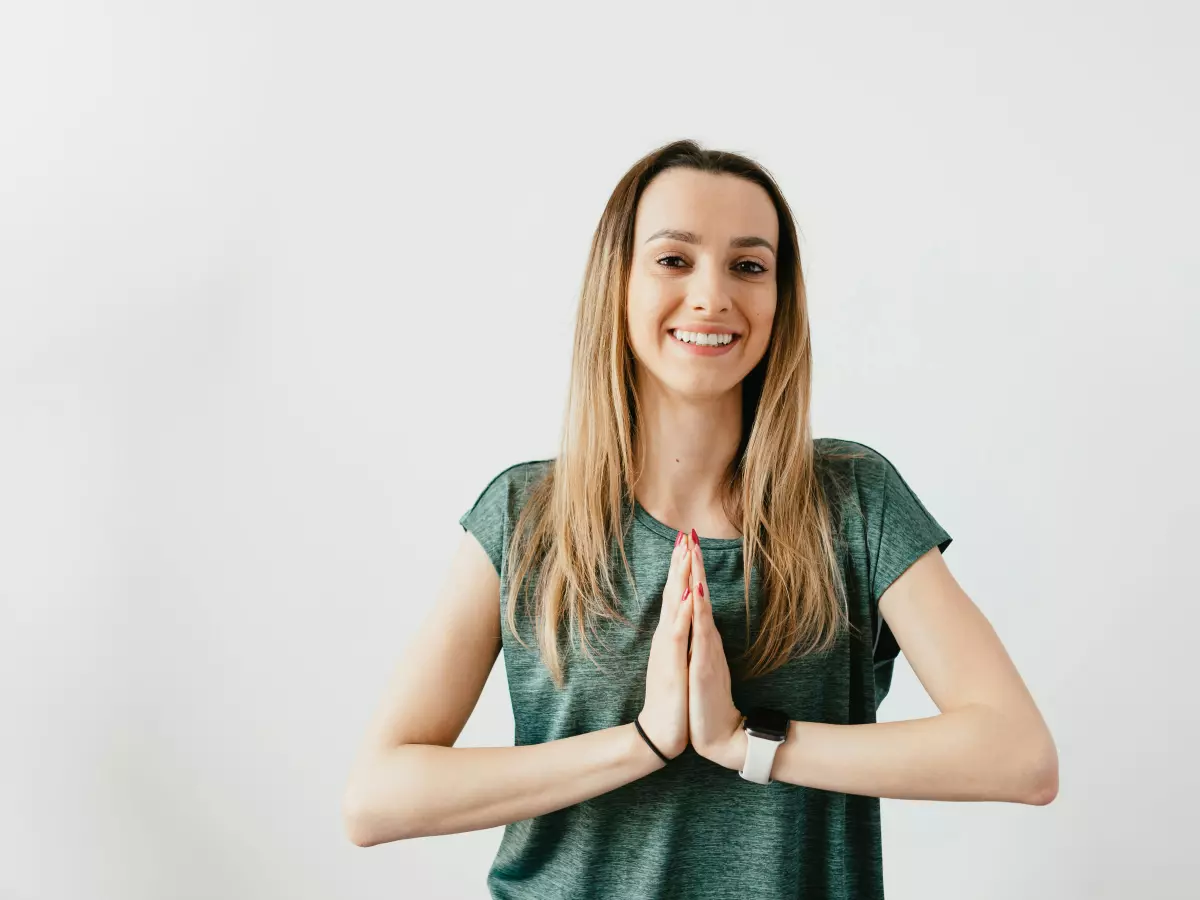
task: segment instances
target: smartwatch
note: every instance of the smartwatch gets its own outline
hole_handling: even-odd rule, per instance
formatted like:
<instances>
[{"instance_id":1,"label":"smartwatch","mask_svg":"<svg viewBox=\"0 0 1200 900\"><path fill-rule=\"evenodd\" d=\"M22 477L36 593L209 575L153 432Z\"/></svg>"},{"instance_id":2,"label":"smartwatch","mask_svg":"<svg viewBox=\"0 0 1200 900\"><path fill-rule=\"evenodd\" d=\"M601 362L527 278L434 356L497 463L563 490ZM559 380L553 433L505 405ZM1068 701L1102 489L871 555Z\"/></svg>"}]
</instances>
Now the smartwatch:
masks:
<instances>
[{"instance_id":1,"label":"smartwatch","mask_svg":"<svg viewBox=\"0 0 1200 900\"><path fill-rule=\"evenodd\" d=\"M761 784L771 783L770 774L776 753L780 745L786 740L790 718L782 711L764 707L754 707L745 716L743 726L747 739L746 759L738 775L747 780Z\"/></svg>"}]
</instances>

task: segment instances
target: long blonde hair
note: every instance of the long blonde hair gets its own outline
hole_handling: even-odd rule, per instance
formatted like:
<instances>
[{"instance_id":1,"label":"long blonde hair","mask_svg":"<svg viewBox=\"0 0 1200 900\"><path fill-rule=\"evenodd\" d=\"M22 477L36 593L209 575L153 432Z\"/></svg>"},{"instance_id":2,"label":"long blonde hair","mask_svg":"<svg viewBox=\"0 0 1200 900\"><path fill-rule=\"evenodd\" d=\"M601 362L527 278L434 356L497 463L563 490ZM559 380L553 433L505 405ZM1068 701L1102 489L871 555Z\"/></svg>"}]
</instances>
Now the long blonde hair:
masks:
<instances>
[{"instance_id":1,"label":"long blonde hair","mask_svg":"<svg viewBox=\"0 0 1200 900\"><path fill-rule=\"evenodd\" d=\"M794 651L817 652L831 648L842 625L849 626L830 510L817 466L810 428L811 348L805 290L794 219L773 177L755 162L735 153L703 149L692 140L667 143L641 159L625 174L610 197L594 234L578 306L569 389L559 454L529 492L512 532L506 622L523 645L515 620L517 598L524 593L535 624L540 653L557 686L564 685L564 666L559 647L559 627L564 621L591 659L586 633L601 619L630 623L609 600L618 596L610 563L614 538L627 576L634 581L625 551L624 536L642 463L636 438L640 417L626 317L628 279L632 263L635 215L641 194L656 175L674 166L735 175L765 188L778 213L777 304L770 342L762 360L743 380L743 433L739 449L726 474L726 516L742 528L748 645L751 572L760 559L764 604L747 678L764 674L787 662Z\"/></svg>"}]
</instances>

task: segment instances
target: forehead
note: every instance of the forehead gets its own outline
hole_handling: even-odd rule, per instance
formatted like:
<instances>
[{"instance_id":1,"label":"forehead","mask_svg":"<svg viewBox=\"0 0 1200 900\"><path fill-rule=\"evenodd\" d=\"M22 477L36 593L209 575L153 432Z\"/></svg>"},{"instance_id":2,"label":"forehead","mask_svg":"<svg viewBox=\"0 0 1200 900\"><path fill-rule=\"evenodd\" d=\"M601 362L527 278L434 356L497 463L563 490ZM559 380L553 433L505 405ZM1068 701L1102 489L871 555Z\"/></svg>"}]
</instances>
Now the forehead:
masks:
<instances>
[{"instance_id":1,"label":"forehead","mask_svg":"<svg viewBox=\"0 0 1200 900\"><path fill-rule=\"evenodd\" d=\"M639 201L635 219L635 243L639 245L660 228L670 228L691 231L700 235L707 246L716 242L724 246L726 236L755 235L767 238L774 246L778 246L778 218L769 194L759 185L736 176L676 168L660 173L645 189Z\"/></svg>"}]
</instances>

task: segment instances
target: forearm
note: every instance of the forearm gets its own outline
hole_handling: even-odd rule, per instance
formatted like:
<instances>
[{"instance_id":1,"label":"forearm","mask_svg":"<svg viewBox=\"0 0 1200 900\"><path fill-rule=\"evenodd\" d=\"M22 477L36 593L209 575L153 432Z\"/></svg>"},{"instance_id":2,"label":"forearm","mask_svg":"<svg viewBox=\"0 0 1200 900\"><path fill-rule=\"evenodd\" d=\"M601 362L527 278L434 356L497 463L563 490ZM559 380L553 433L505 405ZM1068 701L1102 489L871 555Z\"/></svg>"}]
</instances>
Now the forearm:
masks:
<instances>
[{"instance_id":1,"label":"forearm","mask_svg":"<svg viewBox=\"0 0 1200 900\"><path fill-rule=\"evenodd\" d=\"M503 825L548 813L608 792L664 766L630 723L543 743L510 747L463 748L418 744L396 747L361 765L348 786L344 803L344 822L352 841L362 847L408 838L470 831Z\"/></svg>"},{"instance_id":2,"label":"forearm","mask_svg":"<svg viewBox=\"0 0 1200 900\"><path fill-rule=\"evenodd\" d=\"M896 722L848 725L791 721L786 741L777 749L771 773L772 780L837 792L889 798L966 801L1003 801L1034 804L1050 803L1057 792L1057 752L1042 722L1014 722L990 707L976 705L951 710L932 717ZM717 762L737 772L745 759L746 735L739 729Z\"/></svg>"}]
</instances>

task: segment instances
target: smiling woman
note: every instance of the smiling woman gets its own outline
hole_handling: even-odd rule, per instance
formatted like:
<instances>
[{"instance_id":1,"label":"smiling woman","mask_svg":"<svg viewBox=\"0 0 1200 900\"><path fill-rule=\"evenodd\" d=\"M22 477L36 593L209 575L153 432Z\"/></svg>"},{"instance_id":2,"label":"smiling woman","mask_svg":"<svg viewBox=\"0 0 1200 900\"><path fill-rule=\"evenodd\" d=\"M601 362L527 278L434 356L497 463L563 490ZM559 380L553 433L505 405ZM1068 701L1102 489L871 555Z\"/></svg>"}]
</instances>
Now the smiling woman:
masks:
<instances>
[{"instance_id":1,"label":"smiling woman","mask_svg":"<svg viewBox=\"0 0 1200 900\"><path fill-rule=\"evenodd\" d=\"M951 575L941 555L953 540L885 455L859 442L810 434L811 352L807 305L794 221L779 188L764 169L744 157L680 140L641 159L616 186L597 227L578 309L567 413L558 456L503 467L459 520L464 532L442 596L406 655L363 744L345 795L345 820L352 839L362 845L505 825L487 880L493 898L653 898L804 897L814 900L859 900L883 897L879 797L1048 803L1057 792L1057 756L1048 729L995 633ZM453 747L500 652L504 658L516 729L514 747ZM928 719L880 724L875 718L902 650L941 711Z\"/></svg>"}]
</instances>

